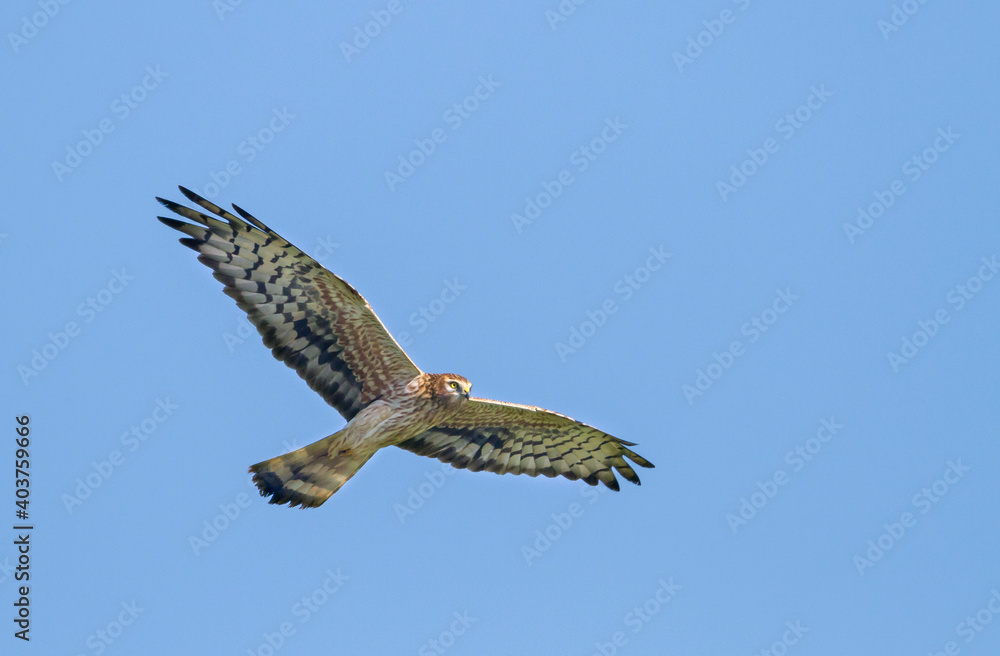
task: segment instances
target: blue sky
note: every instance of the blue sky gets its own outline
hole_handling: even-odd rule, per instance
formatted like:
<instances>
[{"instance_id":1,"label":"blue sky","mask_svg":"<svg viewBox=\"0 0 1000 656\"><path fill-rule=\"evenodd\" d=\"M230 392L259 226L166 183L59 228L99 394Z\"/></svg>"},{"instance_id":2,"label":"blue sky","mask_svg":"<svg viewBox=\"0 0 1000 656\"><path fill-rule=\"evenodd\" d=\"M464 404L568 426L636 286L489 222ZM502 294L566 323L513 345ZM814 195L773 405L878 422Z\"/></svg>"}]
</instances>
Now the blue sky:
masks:
<instances>
[{"instance_id":1,"label":"blue sky","mask_svg":"<svg viewBox=\"0 0 1000 656\"><path fill-rule=\"evenodd\" d=\"M31 645L23 646L8 620L3 650L53 654L716 654L989 654L1000 649L998 425L1000 291L996 172L1000 9L987 3L726 1L683 3L426 3L407 0L339 3L181 2L152 7L17 0L3 9L5 213L0 228L8 323L2 366L7 438L0 473L3 525L14 525L14 417L31 417ZM181 200L177 184L245 208L358 288L422 369L468 376L478 395L549 407L631 441L657 466L616 495L564 480L468 473L397 449L384 450L324 506L311 512L267 505L253 490L246 467L337 431L344 420L267 351L206 268L157 220L156 195ZM15 530L1 530L0 597L10 613L17 598Z\"/></svg>"}]
</instances>

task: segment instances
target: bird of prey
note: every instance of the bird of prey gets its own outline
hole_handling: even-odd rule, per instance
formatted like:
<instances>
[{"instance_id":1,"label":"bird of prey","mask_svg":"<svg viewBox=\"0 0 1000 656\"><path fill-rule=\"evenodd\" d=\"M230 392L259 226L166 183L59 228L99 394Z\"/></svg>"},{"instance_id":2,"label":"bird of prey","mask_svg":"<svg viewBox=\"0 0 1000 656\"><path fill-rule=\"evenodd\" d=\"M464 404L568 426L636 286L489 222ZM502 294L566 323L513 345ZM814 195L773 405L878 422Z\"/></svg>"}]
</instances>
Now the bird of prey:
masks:
<instances>
[{"instance_id":1,"label":"bird of prey","mask_svg":"<svg viewBox=\"0 0 1000 656\"><path fill-rule=\"evenodd\" d=\"M236 215L180 186L181 192L203 212L157 197L162 205L192 223L159 216L160 222L187 235L179 242L199 253L198 260L209 267L228 295L245 311L276 359L285 362L348 421L343 429L309 445L256 464L249 469L262 496L271 496L269 503L316 508L343 486L381 447L395 446L473 471L566 477L619 490L614 471L638 486L640 479L625 458L644 468L654 465L628 448L635 445L544 408L470 397L471 382L459 375L423 373L394 340L364 298L354 288L235 204Z\"/></svg>"}]
</instances>

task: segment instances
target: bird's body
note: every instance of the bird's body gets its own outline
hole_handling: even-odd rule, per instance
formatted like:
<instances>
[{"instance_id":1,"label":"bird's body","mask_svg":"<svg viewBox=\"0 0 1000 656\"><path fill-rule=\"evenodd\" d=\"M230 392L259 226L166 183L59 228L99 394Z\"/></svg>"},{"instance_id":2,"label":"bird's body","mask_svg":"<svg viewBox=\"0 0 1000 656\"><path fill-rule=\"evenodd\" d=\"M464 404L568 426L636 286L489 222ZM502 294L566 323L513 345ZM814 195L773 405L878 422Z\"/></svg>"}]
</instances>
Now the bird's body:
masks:
<instances>
[{"instance_id":1,"label":"bird's body","mask_svg":"<svg viewBox=\"0 0 1000 656\"><path fill-rule=\"evenodd\" d=\"M468 381L452 374L429 374L421 373L408 382L391 386L386 395L366 406L338 432L303 448L251 466L255 481L263 494L272 495L275 503L287 502L306 507L318 506L336 491L381 448L400 444L432 428L455 411L461 402L467 400ZM458 395L457 400L433 398L427 391L446 385L450 380L464 385L465 395Z\"/></svg>"},{"instance_id":2,"label":"bird's body","mask_svg":"<svg viewBox=\"0 0 1000 656\"><path fill-rule=\"evenodd\" d=\"M310 507L321 505L382 447L396 446L475 471L568 477L619 489L614 470L637 485L640 481L624 457L645 468L653 465L627 448L631 444L564 416L541 408L470 397L471 383L457 374L430 374L420 371L391 336L359 292L237 206L242 219L181 187L188 199L217 216L211 216L159 198L159 202L195 224L159 216L161 222L188 235L180 242L193 249L249 317L276 358L284 361L349 422L342 430L305 447L251 466L250 470L262 495L271 496L270 502Z\"/></svg>"}]
</instances>

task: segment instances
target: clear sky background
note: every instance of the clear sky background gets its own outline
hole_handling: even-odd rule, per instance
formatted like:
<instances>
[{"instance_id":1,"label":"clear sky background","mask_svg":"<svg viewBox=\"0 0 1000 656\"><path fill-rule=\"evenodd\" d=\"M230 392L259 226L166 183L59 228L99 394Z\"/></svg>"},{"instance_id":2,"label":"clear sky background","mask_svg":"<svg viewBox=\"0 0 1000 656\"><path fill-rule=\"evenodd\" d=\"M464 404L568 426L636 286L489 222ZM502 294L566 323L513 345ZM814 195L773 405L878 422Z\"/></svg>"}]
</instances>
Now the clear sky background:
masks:
<instances>
[{"instance_id":1,"label":"clear sky background","mask_svg":"<svg viewBox=\"0 0 1000 656\"><path fill-rule=\"evenodd\" d=\"M996 654L1000 646L999 270L997 155L1000 8L990 3L718 1L685 3L427 2L105 4L17 0L2 9L4 211L0 226L6 324L1 364L6 438L0 451L0 589L3 654L755 654ZM177 184L246 208L360 290L422 369L466 375L478 395L549 407L631 441L657 466L615 495L572 481L463 472L394 448L383 451L323 507L308 511L267 505L251 487L247 466L335 432L344 420L270 354L207 269L159 222L156 195L181 200ZM27 414L31 432L31 643L15 640L14 417Z\"/></svg>"}]
</instances>

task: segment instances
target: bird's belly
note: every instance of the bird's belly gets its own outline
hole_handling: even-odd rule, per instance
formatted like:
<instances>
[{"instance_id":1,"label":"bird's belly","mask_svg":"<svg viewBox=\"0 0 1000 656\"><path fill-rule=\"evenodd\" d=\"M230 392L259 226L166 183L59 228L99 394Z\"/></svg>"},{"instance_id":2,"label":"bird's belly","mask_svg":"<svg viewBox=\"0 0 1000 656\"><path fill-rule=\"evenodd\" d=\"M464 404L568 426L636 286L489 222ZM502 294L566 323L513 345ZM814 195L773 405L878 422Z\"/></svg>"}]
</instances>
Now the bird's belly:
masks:
<instances>
[{"instance_id":1,"label":"bird's belly","mask_svg":"<svg viewBox=\"0 0 1000 656\"><path fill-rule=\"evenodd\" d=\"M391 404L379 401L367 407L351 420L341 432L339 442L342 448L349 448L359 450L375 450L402 442L418 435L434 425L438 417L394 407Z\"/></svg>"}]
</instances>

